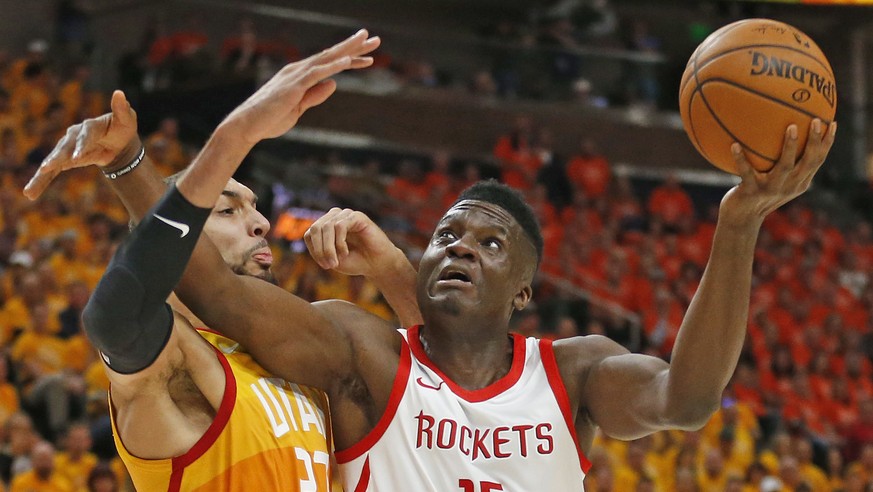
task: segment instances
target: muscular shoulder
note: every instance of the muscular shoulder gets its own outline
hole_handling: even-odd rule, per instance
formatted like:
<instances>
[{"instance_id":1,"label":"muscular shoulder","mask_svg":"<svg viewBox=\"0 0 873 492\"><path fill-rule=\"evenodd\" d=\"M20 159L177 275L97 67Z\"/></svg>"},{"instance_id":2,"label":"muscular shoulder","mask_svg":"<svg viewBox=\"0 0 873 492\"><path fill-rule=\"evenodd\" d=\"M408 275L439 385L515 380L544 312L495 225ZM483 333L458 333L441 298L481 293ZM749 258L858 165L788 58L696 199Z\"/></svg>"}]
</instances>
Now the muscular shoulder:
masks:
<instances>
[{"instance_id":1,"label":"muscular shoulder","mask_svg":"<svg viewBox=\"0 0 873 492\"><path fill-rule=\"evenodd\" d=\"M579 370L601 361L606 358L611 356L625 354L629 352L628 350L609 338L599 335L588 335L558 340L553 343L554 350L559 367L565 367L570 368L574 367Z\"/></svg>"},{"instance_id":2,"label":"muscular shoulder","mask_svg":"<svg viewBox=\"0 0 873 492\"><path fill-rule=\"evenodd\" d=\"M401 336L398 332L395 325L369 312L350 302L333 299L334 300L319 301L312 304L319 311L345 334L354 347L371 346L390 348L393 352L399 352Z\"/></svg>"},{"instance_id":3,"label":"muscular shoulder","mask_svg":"<svg viewBox=\"0 0 873 492\"><path fill-rule=\"evenodd\" d=\"M313 303L330 321L340 326L350 346L352 365L345 377L341 379L331 393L332 400L331 405L344 412L347 408L346 404L350 403L356 408L353 413L362 410L369 416L379 414L386 404L399 363L402 337L393 324L368 312L349 302L337 300L330 300Z\"/></svg>"},{"instance_id":4,"label":"muscular shoulder","mask_svg":"<svg viewBox=\"0 0 873 492\"><path fill-rule=\"evenodd\" d=\"M584 386L591 369L608 357L630 353L629 351L614 341L606 337L598 335L588 335L559 340L553 343L556 360L563 380L570 396L579 395Z\"/></svg>"}]
</instances>

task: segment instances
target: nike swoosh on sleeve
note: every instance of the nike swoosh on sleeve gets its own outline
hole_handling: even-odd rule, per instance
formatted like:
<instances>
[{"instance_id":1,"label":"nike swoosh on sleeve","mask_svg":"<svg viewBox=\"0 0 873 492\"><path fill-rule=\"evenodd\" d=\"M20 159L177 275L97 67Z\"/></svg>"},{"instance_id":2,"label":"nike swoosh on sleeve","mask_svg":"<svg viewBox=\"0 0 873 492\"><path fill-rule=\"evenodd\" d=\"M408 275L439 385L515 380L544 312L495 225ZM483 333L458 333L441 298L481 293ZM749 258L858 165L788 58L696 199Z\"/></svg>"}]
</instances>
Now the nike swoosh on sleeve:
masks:
<instances>
[{"instance_id":1,"label":"nike swoosh on sleeve","mask_svg":"<svg viewBox=\"0 0 873 492\"><path fill-rule=\"evenodd\" d=\"M168 219L157 214L153 214L154 217L163 222L181 231L181 237L183 238L189 233L190 229L189 225L179 222Z\"/></svg>"}]
</instances>

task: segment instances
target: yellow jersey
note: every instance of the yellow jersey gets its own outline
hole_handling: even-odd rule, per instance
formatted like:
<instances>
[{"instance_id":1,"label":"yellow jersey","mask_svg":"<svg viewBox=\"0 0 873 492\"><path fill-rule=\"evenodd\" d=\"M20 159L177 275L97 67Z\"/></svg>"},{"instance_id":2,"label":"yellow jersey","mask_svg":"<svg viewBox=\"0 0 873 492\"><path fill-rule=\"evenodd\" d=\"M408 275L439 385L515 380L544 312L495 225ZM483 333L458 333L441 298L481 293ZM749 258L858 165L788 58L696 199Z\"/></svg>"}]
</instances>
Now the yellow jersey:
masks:
<instances>
[{"instance_id":1,"label":"yellow jersey","mask_svg":"<svg viewBox=\"0 0 873 492\"><path fill-rule=\"evenodd\" d=\"M331 484L330 445L332 441L327 399L324 392L273 377L234 341L212 330L198 329L199 333L212 345L225 371L226 383L223 399L212 423L200 440L184 455L169 459L147 460L133 456L123 447L112 416L113 434L118 451L128 470L137 491L164 491L232 492L241 491L308 491L329 492Z\"/></svg>"}]
</instances>

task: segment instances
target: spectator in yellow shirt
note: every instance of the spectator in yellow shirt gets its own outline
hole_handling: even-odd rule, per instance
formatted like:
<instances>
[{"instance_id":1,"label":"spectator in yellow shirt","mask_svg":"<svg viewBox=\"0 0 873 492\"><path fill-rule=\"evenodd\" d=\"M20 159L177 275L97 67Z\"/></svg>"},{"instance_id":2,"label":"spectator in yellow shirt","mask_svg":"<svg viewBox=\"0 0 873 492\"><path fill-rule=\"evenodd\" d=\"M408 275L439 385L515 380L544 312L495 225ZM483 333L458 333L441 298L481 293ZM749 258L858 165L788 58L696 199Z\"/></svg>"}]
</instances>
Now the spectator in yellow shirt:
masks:
<instances>
[{"instance_id":1,"label":"spectator in yellow shirt","mask_svg":"<svg viewBox=\"0 0 873 492\"><path fill-rule=\"evenodd\" d=\"M13 478L10 490L14 492L75 492L74 488L66 479L56 472L54 464L55 450L49 442L41 441L34 445L31 454L32 469Z\"/></svg>"},{"instance_id":2,"label":"spectator in yellow shirt","mask_svg":"<svg viewBox=\"0 0 873 492\"><path fill-rule=\"evenodd\" d=\"M780 461L780 465L779 478L783 485L783 490L790 491L800 490L802 486L807 490L814 490L811 483L802 476L798 460L793 456L785 456Z\"/></svg>"},{"instance_id":3,"label":"spectator in yellow shirt","mask_svg":"<svg viewBox=\"0 0 873 492\"><path fill-rule=\"evenodd\" d=\"M0 170L10 172L23 167L24 158L22 150L18 142L18 136L13 128L4 127L0 132ZM2 124L2 116L0 116L0 124Z\"/></svg>"},{"instance_id":4,"label":"spectator in yellow shirt","mask_svg":"<svg viewBox=\"0 0 873 492\"><path fill-rule=\"evenodd\" d=\"M24 69L22 82L11 91L11 102L12 110L18 115L21 120L30 119L39 120L44 117L52 100L50 87L51 83L51 75L44 65L37 63L29 63Z\"/></svg>"},{"instance_id":5,"label":"spectator in yellow shirt","mask_svg":"<svg viewBox=\"0 0 873 492\"><path fill-rule=\"evenodd\" d=\"M84 105L85 95L85 87L91 75L91 71L87 64L79 63L73 69L72 77L62 84L58 94L58 99L65 109L66 117L65 127L69 125L74 121L78 119Z\"/></svg>"},{"instance_id":6,"label":"spectator in yellow shirt","mask_svg":"<svg viewBox=\"0 0 873 492\"><path fill-rule=\"evenodd\" d=\"M19 224L17 244L21 248L40 239L54 240L67 230L76 228L80 219L68 213L60 197L59 191L51 195L44 201L34 202L23 215L21 224Z\"/></svg>"},{"instance_id":7,"label":"spectator in yellow shirt","mask_svg":"<svg viewBox=\"0 0 873 492\"><path fill-rule=\"evenodd\" d=\"M655 480L657 473L657 468L651 465L647 458L647 453L651 438L647 436L643 438L628 442L627 453L624 463L619 464L616 468L615 473L615 489L620 491L636 489L642 479Z\"/></svg>"},{"instance_id":8,"label":"spectator in yellow shirt","mask_svg":"<svg viewBox=\"0 0 873 492\"><path fill-rule=\"evenodd\" d=\"M160 122L159 127L156 131L147 137L145 144L147 151L151 156L151 150L155 147L162 147L163 152L165 152L164 161L174 173L186 167L190 163L190 159L180 141L178 135L179 128L177 119L170 117L166 117Z\"/></svg>"},{"instance_id":9,"label":"spectator in yellow shirt","mask_svg":"<svg viewBox=\"0 0 873 492\"><path fill-rule=\"evenodd\" d=\"M61 328L57 316L59 310L55 311L48 303L48 299L38 272L31 270L22 275L18 287L18 292L8 299L3 309L7 326L4 327L3 341L9 340L13 333L21 331L31 331L33 323L33 310L38 306L43 306L49 309L47 324L48 333L55 333Z\"/></svg>"},{"instance_id":10,"label":"spectator in yellow shirt","mask_svg":"<svg viewBox=\"0 0 873 492\"><path fill-rule=\"evenodd\" d=\"M729 474L725 467L723 454L718 447L707 450L704 461L703 469L698 475L698 484L700 492L723 492L727 484Z\"/></svg>"},{"instance_id":11,"label":"spectator in yellow shirt","mask_svg":"<svg viewBox=\"0 0 873 492\"><path fill-rule=\"evenodd\" d=\"M9 258L9 266L1 277L2 283L2 292L0 292L0 299L7 300L0 309L0 327L2 331L0 335L0 345L5 345L12 333L29 322L29 316L26 310L22 311L25 307L21 301L21 284L24 277L33 265L33 257L26 251L20 250L12 253ZM19 306L12 308L10 302L18 297Z\"/></svg>"},{"instance_id":12,"label":"spectator in yellow shirt","mask_svg":"<svg viewBox=\"0 0 873 492\"><path fill-rule=\"evenodd\" d=\"M20 403L17 390L9 381L9 362L6 354L0 351L0 426L4 426L10 417L20 410Z\"/></svg>"},{"instance_id":13,"label":"spectator in yellow shirt","mask_svg":"<svg viewBox=\"0 0 873 492\"><path fill-rule=\"evenodd\" d=\"M778 432L773 436L770 448L760 452L759 456L759 460L767 469L772 474L779 474L780 462L782 458L791 455L792 441L790 435L784 432Z\"/></svg>"},{"instance_id":14,"label":"spectator in yellow shirt","mask_svg":"<svg viewBox=\"0 0 873 492\"><path fill-rule=\"evenodd\" d=\"M741 476L745 475L745 471L755 458L755 451L753 446L749 449L742 449L737 442L736 433L736 429L729 427L725 427L720 432L718 438L718 446L722 453L724 461L724 469L730 474Z\"/></svg>"},{"instance_id":15,"label":"spectator in yellow shirt","mask_svg":"<svg viewBox=\"0 0 873 492\"><path fill-rule=\"evenodd\" d=\"M45 40L39 39L34 39L28 43L27 52L24 57L14 60L4 72L2 76L2 84L7 91L12 91L23 81L23 74L27 66L31 64L44 64L49 46Z\"/></svg>"},{"instance_id":16,"label":"spectator in yellow shirt","mask_svg":"<svg viewBox=\"0 0 873 492\"><path fill-rule=\"evenodd\" d=\"M23 385L22 397L25 407L42 414L46 417L37 421L41 426L41 433L48 438L54 437L66 426L70 413L70 396L68 392L72 377L64 373L67 347L66 342L50 334L47 324L48 309L43 303L32 309L32 329L21 334L12 347L11 358L18 368L20 380Z\"/></svg>"},{"instance_id":17,"label":"spectator in yellow shirt","mask_svg":"<svg viewBox=\"0 0 873 492\"><path fill-rule=\"evenodd\" d=\"M33 423L29 416L21 411L10 416L3 429L6 436L5 443L0 451L0 476L4 482L9 483L14 476L31 469L31 462L30 455L33 447L40 439L33 427Z\"/></svg>"},{"instance_id":18,"label":"spectator in yellow shirt","mask_svg":"<svg viewBox=\"0 0 873 492\"><path fill-rule=\"evenodd\" d=\"M18 121L13 113L11 105L10 94L6 91L0 88L0 129L4 132L8 130L13 132L14 136L14 129L18 126Z\"/></svg>"},{"instance_id":19,"label":"spectator in yellow shirt","mask_svg":"<svg viewBox=\"0 0 873 492\"><path fill-rule=\"evenodd\" d=\"M702 431L706 444L711 448L719 445L719 436L723 429L728 428L733 430L736 448L737 452L747 455L749 459L743 466L744 470L752 461L755 453L755 440L761 435L756 415L748 405L731 397L725 397L722 401L722 406L711 418Z\"/></svg>"},{"instance_id":20,"label":"spectator in yellow shirt","mask_svg":"<svg viewBox=\"0 0 873 492\"><path fill-rule=\"evenodd\" d=\"M88 482L91 472L99 462L97 456L90 452L92 441L90 431L87 425L83 423L74 423L68 428L65 440L65 451L57 454L55 458L55 467L58 473L69 481L73 485L75 492L88 492Z\"/></svg>"},{"instance_id":21,"label":"spectator in yellow shirt","mask_svg":"<svg viewBox=\"0 0 873 492\"><path fill-rule=\"evenodd\" d=\"M813 463L813 446L809 439L801 438L795 442L795 456L798 461L799 471L804 480L811 485L813 492L829 492L831 489L827 476L823 470Z\"/></svg>"},{"instance_id":22,"label":"spectator in yellow shirt","mask_svg":"<svg viewBox=\"0 0 873 492\"><path fill-rule=\"evenodd\" d=\"M88 267L84 260L79 256L79 252L76 246L79 233L74 229L66 229L57 239L57 251L49 258L48 263L54 273L60 287L65 287L78 280L81 280L85 275L85 271Z\"/></svg>"}]
</instances>

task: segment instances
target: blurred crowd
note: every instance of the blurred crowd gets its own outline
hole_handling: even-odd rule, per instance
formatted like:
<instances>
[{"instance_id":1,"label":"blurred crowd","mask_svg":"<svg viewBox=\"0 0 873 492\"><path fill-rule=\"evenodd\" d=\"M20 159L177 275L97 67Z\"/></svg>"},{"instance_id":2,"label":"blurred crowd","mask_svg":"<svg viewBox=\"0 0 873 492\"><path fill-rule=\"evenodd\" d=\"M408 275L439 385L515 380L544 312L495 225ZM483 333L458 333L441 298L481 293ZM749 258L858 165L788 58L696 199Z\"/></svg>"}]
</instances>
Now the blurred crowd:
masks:
<instances>
[{"instance_id":1,"label":"blurred crowd","mask_svg":"<svg viewBox=\"0 0 873 492\"><path fill-rule=\"evenodd\" d=\"M376 53L374 68L368 71L369 83L392 88L407 87L459 90L491 100L508 99L573 100L595 107L637 105L654 107L661 102L661 84L656 68L662 60L662 43L644 18L621 18L608 0L552 0L538 3L524 13L503 12L483 26L466 50L479 67L465 69L435 61L431 45L399 56L387 45ZM266 27L247 17L241 18L233 31L218 38L203 15L195 13L173 22L158 18L149 19L138 47L121 58L118 67L121 86L132 92L139 90L151 91L202 83L215 77L253 77L263 81L283 65L301 57L293 26ZM591 55L592 49L606 49L631 55L652 55L650 62L632 62L629 57L616 57L620 74L608 84L600 80L592 81L587 74L601 70L601 61Z\"/></svg>"},{"instance_id":2,"label":"blurred crowd","mask_svg":"<svg viewBox=\"0 0 873 492\"><path fill-rule=\"evenodd\" d=\"M873 226L860 220L835 221L801 201L773 214L765 223L757 248L749 333L738 368L717 415L700 432L666 432L628 443L598 436L588 458L594 463L586 491L865 490L873 484L873 281ZM0 490L113 491L129 486L123 466L114 454L107 404L108 381L81 327L80 312L127 227L127 213L92 168L67 173L38 201L28 202L20 190L70 124L106 112L107 95L90 89L88 64L62 64L47 56L48 43L36 40L20 56L0 55ZM708 257L718 210L716 202L696 201L676 175L646 186L616 172L595 141L581 136L578 151L565 157L553 152L550 132L521 115L504 134L495 137L491 164L455 160L449 151L404 158L391 167L374 155L361 155L354 173L327 173L314 193L323 205L353 205L371 214L416 260L437 220L463 188L483 177L495 177L521 190L537 212L547 242L533 307L513 322L516 330L527 335L557 338L589 334L606 334L632 349L667 359ZM283 287L309 300L342 297L390 320L393 315L375 288L363 279L320 270L307 256L275 240L276 277ZM173 70L194 68L204 42L192 17L187 33L156 32L144 54L167 63L143 68L156 86L186 80ZM277 40L264 45L245 19L238 34L224 40L221 58L225 71L255 69L259 51L272 63L297 58L293 43ZM167 117L154 132L144 136L148 153L165 175L184 168L194 151L179 141L177 121ZM601 14L600 21L586 23L593 36L610 26L609 15ZM552 19L561 11L556 4L538 19ZM329 159L312 157L314 167L330 168Z\"/></svg>"}]
</instances>

